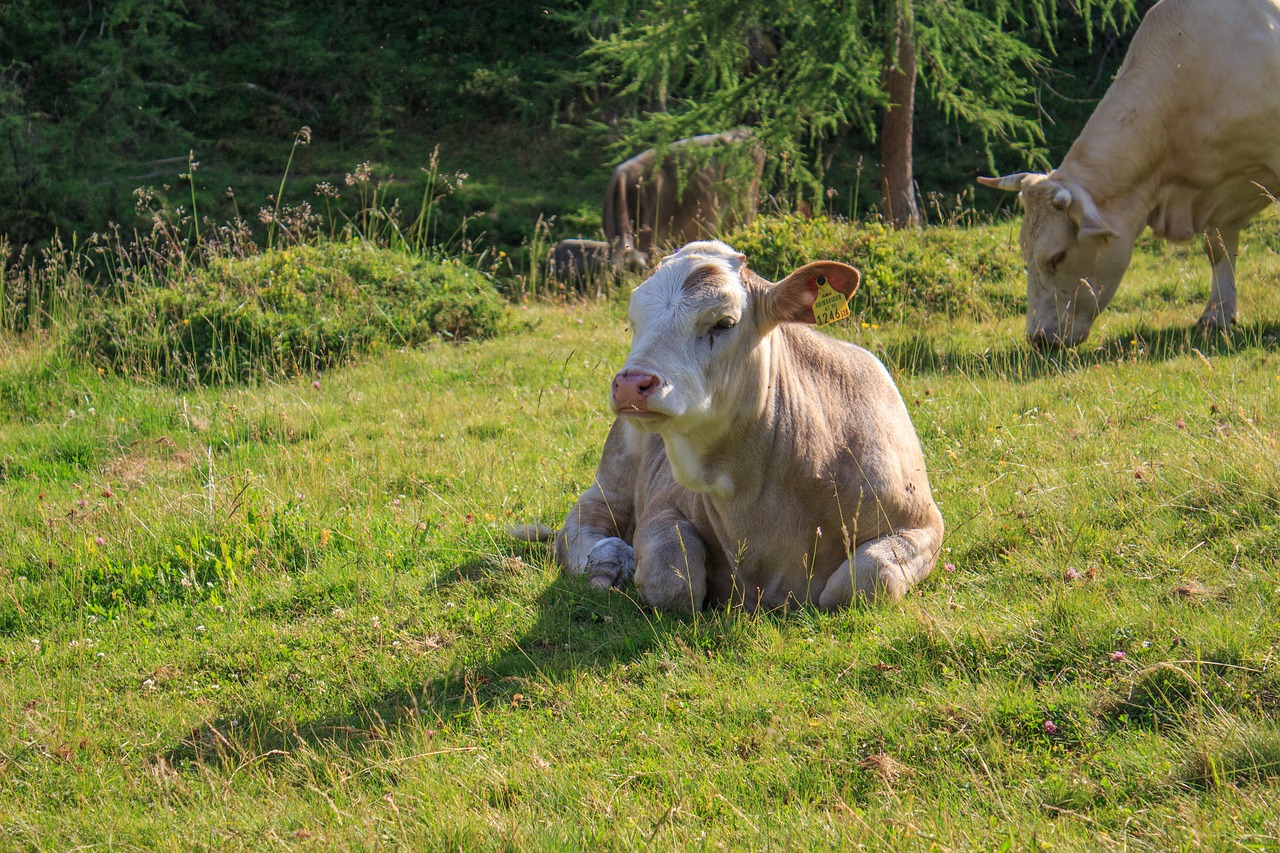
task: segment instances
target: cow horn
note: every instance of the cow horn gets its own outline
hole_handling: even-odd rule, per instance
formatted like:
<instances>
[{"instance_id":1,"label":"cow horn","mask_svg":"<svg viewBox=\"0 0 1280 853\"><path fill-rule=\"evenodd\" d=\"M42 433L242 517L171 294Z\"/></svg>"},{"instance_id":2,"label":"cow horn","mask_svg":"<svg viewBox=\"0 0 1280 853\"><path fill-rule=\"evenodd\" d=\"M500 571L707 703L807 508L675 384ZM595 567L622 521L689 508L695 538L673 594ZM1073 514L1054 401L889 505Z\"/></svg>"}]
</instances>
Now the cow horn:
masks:
<instances>
[{"instance_id":1,"label":"cow horn","mask_svg":"<svg viewBox=\"0 0 1280 853\"><path fill-rule=\"evenodd\" d=\"M977 182L982 185L1010 192L1021 192L1023 181L1032 173L1022 172L999 177L978 176Z\"/></svg>"},{"instance_id":2,"label":"cow horn","mask_svg":"<svg viewBox=\"0 0 1280 853\"><path fill-rule=\"evenodd\" d=\"M1071 206L1072 200L1072 193L1067 187L1059 187L1055 192L1051 200L1051 204L1056 210L1065 211Z\"/></svg>"}]
</instances>

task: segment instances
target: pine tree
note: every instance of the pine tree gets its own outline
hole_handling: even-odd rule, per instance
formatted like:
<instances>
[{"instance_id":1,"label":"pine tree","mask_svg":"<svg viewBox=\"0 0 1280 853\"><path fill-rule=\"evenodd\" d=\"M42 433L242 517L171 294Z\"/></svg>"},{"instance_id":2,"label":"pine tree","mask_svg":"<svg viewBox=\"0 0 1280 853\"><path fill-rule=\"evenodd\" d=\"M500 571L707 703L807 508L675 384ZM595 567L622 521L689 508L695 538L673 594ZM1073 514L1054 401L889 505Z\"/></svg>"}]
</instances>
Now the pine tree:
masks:
<instances>
[{"instance_id":1,"label":"pine tree","mask_svg":"<svg viewBox=\"0 0 1280 853\"><path fill-rule=\"evenodd\" d=\"M1046 56L1030 44L1032 34L1052 52L1061 6L1084 20L1087 39L1098 25L1115 30L1135 14L1135 0L740 0L594 0L587 13L595 40L586 57L594 81L610 81L610 94L624 112L626 141L635 145L662 144L690 134L748 124L776 155L781 181L818 187L833 146L853 128L881 144L882 206L887 219L898 226L915 225L918 221L912 163L913 120L917 88L950 120L978 132L989 158L996 141L1043 160L1042 135L1031 100L1032 84L1045 70Z\"/></svg>"}]
</instances>

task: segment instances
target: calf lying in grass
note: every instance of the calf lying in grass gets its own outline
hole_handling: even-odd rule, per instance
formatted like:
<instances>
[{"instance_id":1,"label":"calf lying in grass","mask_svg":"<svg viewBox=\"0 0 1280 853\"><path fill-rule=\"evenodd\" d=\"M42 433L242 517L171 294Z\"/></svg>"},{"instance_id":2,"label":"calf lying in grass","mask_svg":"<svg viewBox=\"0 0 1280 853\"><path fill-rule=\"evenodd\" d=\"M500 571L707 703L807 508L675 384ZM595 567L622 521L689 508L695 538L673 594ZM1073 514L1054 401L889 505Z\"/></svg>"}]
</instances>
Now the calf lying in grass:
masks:
<instances>
[{"instance_id":1,"label":"calf lying in grass","mask_svg":"<svg viewBox=\"0 0 1280 853\"><path fill-rule=\"evenodd\" d=\"M903 402L885 368L868 352L808 328L830 310L841 310L860 282L857 270L830 260L808 264L774 285L749 271L743 256L721 242L695 242L672 255L632 294L629 311L634 343L624 366L612 382L611 402L617 418L606 441L594 485L579 498L556 537L556 557L568 574L588 576L598 586L620 586L633 576L641 599L652 607L689 610L724 601L753 610L806 602L830 610L860 599L898 599L933 570L944 526L931 494L920 445Z\"/></svg>"}]
</instances>

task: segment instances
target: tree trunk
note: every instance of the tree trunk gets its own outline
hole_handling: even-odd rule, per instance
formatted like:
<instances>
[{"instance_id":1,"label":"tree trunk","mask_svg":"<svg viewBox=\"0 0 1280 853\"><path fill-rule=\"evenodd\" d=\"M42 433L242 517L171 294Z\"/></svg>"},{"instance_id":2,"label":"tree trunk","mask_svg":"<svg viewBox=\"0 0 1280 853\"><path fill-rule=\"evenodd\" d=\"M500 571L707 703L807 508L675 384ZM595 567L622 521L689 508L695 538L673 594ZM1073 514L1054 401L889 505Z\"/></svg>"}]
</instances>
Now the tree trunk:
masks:
<instances>
[{"instance_id":1,"label":"tree trunk","mask_svg":"<svg viewBox=\"0 0 1280 853\"><path fill-rule=\"evenodd\" d=\"M886 47L883 81L889 102L881 124L882 203L884 216L895 227L918 227L920 218L915 198L912 153L914 100L917 69L915 49L913 0L891 0L894 11L893 24Z\"/></svg>"}]
</instances>

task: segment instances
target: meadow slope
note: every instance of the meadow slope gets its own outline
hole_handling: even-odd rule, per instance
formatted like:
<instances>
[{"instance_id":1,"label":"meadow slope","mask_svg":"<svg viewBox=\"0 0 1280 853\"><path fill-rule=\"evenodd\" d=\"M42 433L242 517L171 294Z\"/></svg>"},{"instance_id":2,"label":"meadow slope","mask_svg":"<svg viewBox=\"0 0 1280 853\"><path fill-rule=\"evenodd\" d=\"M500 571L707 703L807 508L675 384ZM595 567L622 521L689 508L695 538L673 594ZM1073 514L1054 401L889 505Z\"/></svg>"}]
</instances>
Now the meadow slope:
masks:
<instances>
[{"instance_id":1,"label":"meadow slope","mask_svg":"<svg viewBox=\"0 0 1280 853\"><path fill-rule=\"evenodd\" d=\"M1207 291L1207 266L1195 249L1143 243L1117 300L1078 351L1040 355L1022 343L1017 276L998 281L1000 316L911 312L831 330L880 354L896 378L921 437L948 533L938 570L899 606L750 616L720 611L682 619L645 611L628 596L560 578L545 546L513 544L502 532L511 522L557 522L590 481L609 422L605 390L628 345L622 301L514 306L511 334L488 341L394 351L330 372L255 385L181 389L92 369L46 336L0 337L0 847L11 849L706 849L1277 849L1280 818L1280 229L1274 217L1246 232L1241 263L1242 325L1226 336L1193 330ZM975 228L974 238L1010 244L1017 225Z\"/></svg>"}]
</instances>

